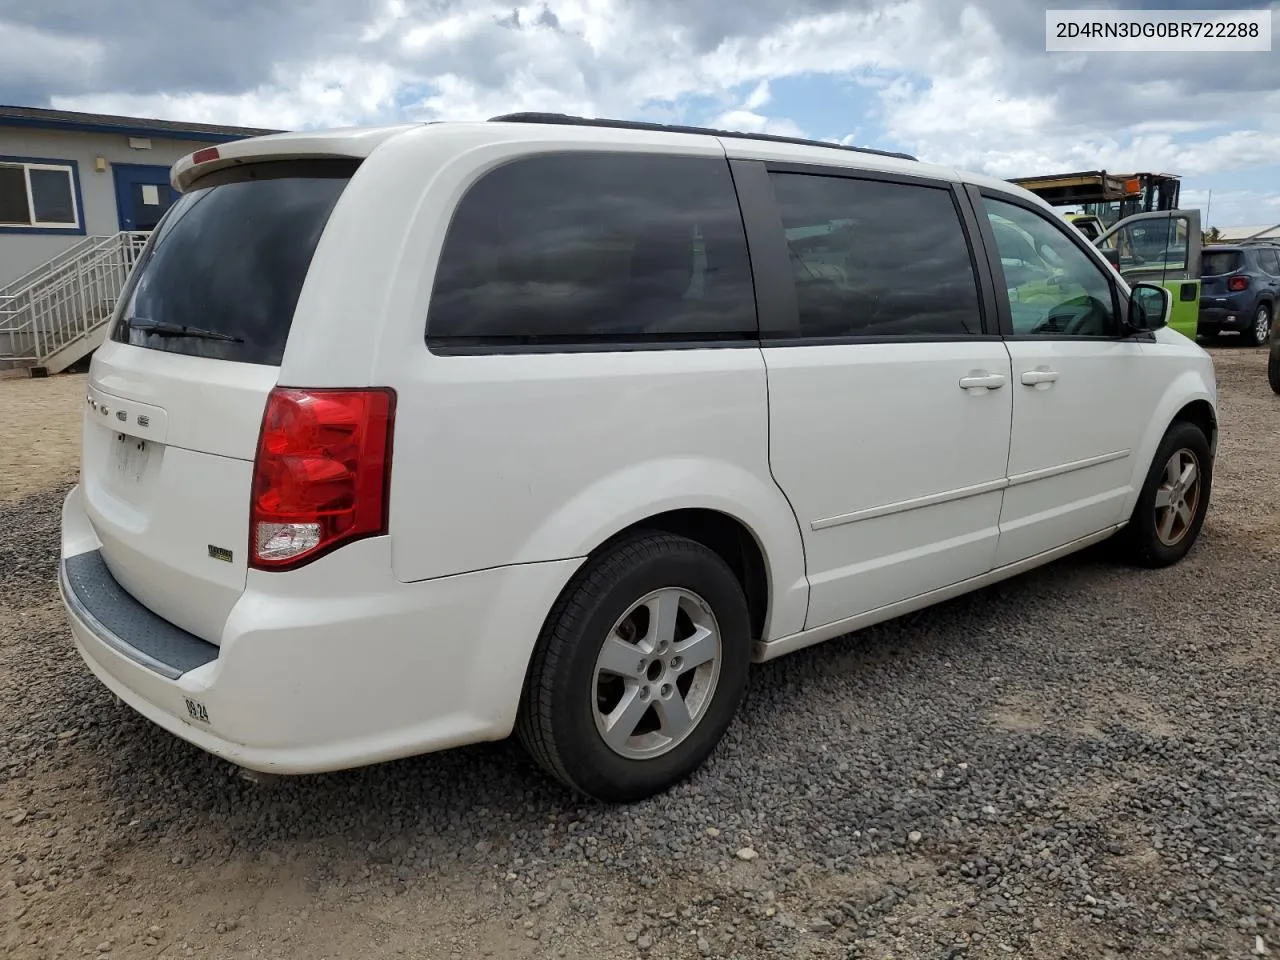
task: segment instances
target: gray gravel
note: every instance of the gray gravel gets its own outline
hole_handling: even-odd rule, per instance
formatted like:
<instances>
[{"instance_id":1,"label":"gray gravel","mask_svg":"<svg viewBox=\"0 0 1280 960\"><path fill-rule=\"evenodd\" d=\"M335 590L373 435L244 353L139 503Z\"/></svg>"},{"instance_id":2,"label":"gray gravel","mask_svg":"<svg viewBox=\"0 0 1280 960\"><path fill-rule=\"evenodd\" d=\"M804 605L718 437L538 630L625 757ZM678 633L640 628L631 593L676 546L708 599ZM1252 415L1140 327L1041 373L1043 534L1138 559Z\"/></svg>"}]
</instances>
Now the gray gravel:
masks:
<instances>
[{"instance_id":1,"label":"gray gravel","mask_svg":"<svg viewBox=\"0 0 1280 960\"><path fill-rule=\"evenodd\" d=\"M487 745L365 770L257 787L115 704L68 646L52 586L60 491L0 505L0 614L0 944L14 956L359 956L821 957L1242 957L1280 949L1280 731L1276 625L1280 602L1280 512L1259 502L1280 488L1280 420L1257 351L1219 351L1225 426L1214 506L1200 544L1183 566L1156 573L1117 568L1098 550L986 591L756 669L745 711L706 771L668 795L627 809L586 806L545 781L513 744Z\"/></svg>"}]
</instances>

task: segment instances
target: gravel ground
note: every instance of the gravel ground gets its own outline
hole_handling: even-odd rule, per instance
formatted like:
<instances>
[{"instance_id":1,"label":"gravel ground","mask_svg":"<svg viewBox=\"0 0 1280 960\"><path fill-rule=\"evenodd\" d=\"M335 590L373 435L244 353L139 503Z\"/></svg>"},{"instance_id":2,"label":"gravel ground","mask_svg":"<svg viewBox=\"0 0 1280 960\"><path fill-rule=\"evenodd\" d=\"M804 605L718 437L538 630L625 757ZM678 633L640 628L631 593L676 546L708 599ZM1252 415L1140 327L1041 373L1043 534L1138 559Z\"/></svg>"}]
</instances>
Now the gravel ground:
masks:
<instances>
[{"instance_id":1,"label":"gravel ground","mask_svg":"<svg viewBox=\"0 0 1280 960\"><path fill-rule=\"evenodd\" d=\"M26 492L58 487L74 480L79 452L81 417L86 379L85 375L67 375L49 378L0 380L0 400L3 404L3 442L0 446L0 501L13 499Z\"/></svg>"},{"instance_id":2,"label":"gravel ground","mask_svg":"<svg viewBox=\"0 0 1280 960\"><path fill-rule=\"evenodd\" d=\"M0 602L0 948L23 960L48 957L657 957L974 958L1241 957L1280 949L1280 719L1275 712L1280 571L1280 402L1266 386L1264 351L1218 349L1224 427L1213 504L1200 544L1180 567L1155 573L1116 568L1099 551L756 670L747 707L713 762L697 779L656 800L625 809L583 805L546 782L511 744L488 745L359 771L256 787L117 705L83 667L67 641L54 586L59 498L75 471L67 459L59 483L0 503L2 595Z\"/></svg>"}]
</instances>

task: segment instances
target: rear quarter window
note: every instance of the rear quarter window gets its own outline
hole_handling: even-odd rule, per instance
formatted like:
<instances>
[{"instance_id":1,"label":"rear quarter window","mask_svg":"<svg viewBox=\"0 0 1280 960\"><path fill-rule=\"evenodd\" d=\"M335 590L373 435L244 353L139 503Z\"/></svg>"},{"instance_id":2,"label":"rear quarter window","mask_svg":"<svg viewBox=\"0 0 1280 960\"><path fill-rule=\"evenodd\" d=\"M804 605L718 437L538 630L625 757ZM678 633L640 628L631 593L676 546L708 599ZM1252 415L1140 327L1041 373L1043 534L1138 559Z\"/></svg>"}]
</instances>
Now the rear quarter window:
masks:
<instances>
[{"instance_id":1,"label":"rear quarter window","mask_svg":"<svg viewBox=\"0 0 1280 960\"><path fill-rule=\"evenodd\" d=\"M231 361L276 365L281 362L297 302L317 245L332 210L358 165L357 161L279 162L248 165L211 175L177 200L154 231L122 294L123 306L111 339L144 348Z\"/></svg>"},{"instance_id":2,"label":"rear quarter window","mask_svg":"<svg viewBox=\"0 0 1280 960\"><path fill-rule=\"evenodd\" d=\"M1205 251L1202 256L1202 276L1217 276L1231 273L1238 269L1239 263L1239 252L1226 250L1224 251Z\"/></svg>"},{"instance_id":3,"label":"rear quarter window","mask_svg":"<svg viewBox=\"0 0 1280 960\"><path fill-rule=\"evenodd\" d=\"M722 158L587 152L531 156L510 162L484 175L464 196L452 219L438 264L426 325L427 342L432 349L574 345L741 339L756 335L755 303L744 230L727 161Z\"/></svg>"}]
</instances>

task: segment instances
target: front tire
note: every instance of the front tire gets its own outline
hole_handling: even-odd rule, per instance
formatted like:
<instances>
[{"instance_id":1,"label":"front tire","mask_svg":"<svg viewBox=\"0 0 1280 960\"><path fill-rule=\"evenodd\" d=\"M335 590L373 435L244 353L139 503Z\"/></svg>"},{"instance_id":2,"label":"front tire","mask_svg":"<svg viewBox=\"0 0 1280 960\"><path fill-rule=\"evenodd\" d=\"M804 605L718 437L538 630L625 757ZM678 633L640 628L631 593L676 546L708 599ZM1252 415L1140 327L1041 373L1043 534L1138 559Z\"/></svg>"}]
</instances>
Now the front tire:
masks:
<instances>
[{"instance_id":1,"label":"front tire","mask_svg":"<svg viewBox=\"0 0 1280 960\"><path fill-rule=\"evenodd\" d=\"M1151 568L1165 567L1179 562L1189 551L1198 537L1206 516L1211 493L1213 465L1208 439L1200 428L1188 421L1175 421L1168 430L1157 451L1123 537L1127 559L1138 565Z\"/></svg>"},{"instance_id":2,"label":"front tire","mask_svg":"<svg viewBox=\"0 0 1280 960\"><path fill-rule=\"evenodd\" d=\"M1255 346L1265 345L1269 341L1272 316L1270 307L1265 304L1261 304L1257 307L1253 322L1250 328L1243 333L1243 338L1248 345Z\"/></svg>"},{"instance_id":3,"label":"front tire","mask_svg":"<svg viewBox=\"0 0 1280 960\"><path fill-rule=\"evenodd\" d=\"M570 788L593 799L608 802L633 802L667 790L700 767L726 733L745 692L751 644L750 616L742 587L724 559L700 543L667 533L647 532L617 542L586 563L559 597L539 637L520 706L516 732L525 749L543 769Z\"/></svg>"}]
</instances>

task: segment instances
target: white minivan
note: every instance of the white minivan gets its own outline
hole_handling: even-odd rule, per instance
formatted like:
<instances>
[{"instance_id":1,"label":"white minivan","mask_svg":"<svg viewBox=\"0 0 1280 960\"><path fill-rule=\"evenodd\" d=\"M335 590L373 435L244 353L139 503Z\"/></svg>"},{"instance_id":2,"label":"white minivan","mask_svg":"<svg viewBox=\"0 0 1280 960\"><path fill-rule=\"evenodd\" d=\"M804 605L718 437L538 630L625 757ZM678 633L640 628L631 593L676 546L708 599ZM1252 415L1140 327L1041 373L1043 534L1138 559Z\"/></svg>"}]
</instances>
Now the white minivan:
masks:
<instances>
[{"instance_id":1,"label":"white minivan","mask_svg":"<svg viewBox=\"0 0 1280 960\"><path fill-rule=\"evenodd\" d=\"M1217 434L1215 373L1207 353L1166 326L1171 296L1159 286L1127 286L1085 238L1036 197L1010 184L878 151L754 134L521 113L486 122L420 124L266 136L199 150L173 167L178 199L149 239L87 378L81 480L64 501L60 586L77 648L100 682L155 724L249 771L286 774L330 771L517 735L545 770L590 798L625 802L660 792L701 766L732 723L751 665L1010 577L1112 536L1138 564L1174 564L1197 539L1209 501Z\"/></svg>"}]
</instances>

